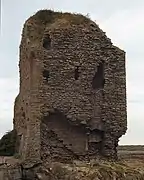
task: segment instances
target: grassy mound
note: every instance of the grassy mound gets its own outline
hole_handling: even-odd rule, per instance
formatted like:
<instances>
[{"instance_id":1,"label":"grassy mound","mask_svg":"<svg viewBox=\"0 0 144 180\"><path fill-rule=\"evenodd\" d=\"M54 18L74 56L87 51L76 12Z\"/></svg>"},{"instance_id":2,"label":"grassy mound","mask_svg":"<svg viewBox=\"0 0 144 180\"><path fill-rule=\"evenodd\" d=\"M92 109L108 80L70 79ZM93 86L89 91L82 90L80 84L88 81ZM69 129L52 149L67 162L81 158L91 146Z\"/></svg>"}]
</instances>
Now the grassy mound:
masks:
<instances>
[{"instance_id":1,"label":"grassy mound","mask_svg":"<svg viewBox=\"0 0 144 180\"><path fill-rule=\"evenodd\" d=\"M69 165L71 164L65 164L55 163L49 168L48 169L49 165L47 164L40 169L39 173L41 176L42 177L46 177L47 179L56 180L102 180L144 180L144 168L140 168L140 169L129 166L127 163L121 162L108 162L106 161L100 162L99 161L94 163L89 163L89 164L80 162L77 164Z\"/></svg>"}]
</instances>

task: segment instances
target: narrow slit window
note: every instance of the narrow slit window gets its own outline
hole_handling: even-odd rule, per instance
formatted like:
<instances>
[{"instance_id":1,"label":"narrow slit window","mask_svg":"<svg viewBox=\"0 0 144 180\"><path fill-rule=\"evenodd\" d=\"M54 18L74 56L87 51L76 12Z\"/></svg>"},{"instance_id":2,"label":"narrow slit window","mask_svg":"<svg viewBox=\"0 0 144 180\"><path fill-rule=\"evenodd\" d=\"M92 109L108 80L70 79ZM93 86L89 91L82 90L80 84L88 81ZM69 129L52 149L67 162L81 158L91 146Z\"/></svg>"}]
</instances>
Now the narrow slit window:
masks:
<instances>
[{"instance_id":1,"label":"narrow slit window","mask_svg":"<svg viewBox=\"0 0 144 180\"><path fill-rule=\"evenodd\" d=\"M49 75L49 71L47 70L43 70L43 76L46 80L47 81L48 81Z\"/></svg>"},{"instance_id":2,"label":"narrow slit window","mask_svg":"<svg viewBox=\"0 0 144 180\"><path fill-rule=\"evenodd\" d=\"M25 119L25 112L23 112L22 115Z\"/></svg>"},{"instance_id":3,"label":"narrow slit window","mask_svg":"<svg viewBox=\"0 0 144 180\"><path fill-rule=\"evenodd\" d=\"M97 89L104 88L105 79L104 78L104 63L100 63L97 69L97 72L96 72L92 81L92 87L93 89Z\"/></svg>"},{"instance_id":4,"label":"narrow slit window","mask_svg":"<svg viewBox=\"0 0 144 180\"><path fill-rule=\"evenodd\" d=\"M51 40L50 35L46 35L43 40L43 47L48 50L51 48Z\"/></svg>"},{"instance_id":5,"label":"narrow slit window","mask_svg":"<svg viewBox=\"0 0 144 180\"><path fill-rule=\"evenodd\" d=\"M79 71L79 67L77 66L75 70L75 80L78 80L80 72Z\"/></svg>"},{"instance_id":6,"label":"narrow slit window","mask_svg":"<svg viewBox=\"0 0 144 180\"><path fill-rule=\"evenodd\" d=\"M31 58L35 58L35 53L32 51L30 55L31 55Z\"/></svg>"}]
</instances>

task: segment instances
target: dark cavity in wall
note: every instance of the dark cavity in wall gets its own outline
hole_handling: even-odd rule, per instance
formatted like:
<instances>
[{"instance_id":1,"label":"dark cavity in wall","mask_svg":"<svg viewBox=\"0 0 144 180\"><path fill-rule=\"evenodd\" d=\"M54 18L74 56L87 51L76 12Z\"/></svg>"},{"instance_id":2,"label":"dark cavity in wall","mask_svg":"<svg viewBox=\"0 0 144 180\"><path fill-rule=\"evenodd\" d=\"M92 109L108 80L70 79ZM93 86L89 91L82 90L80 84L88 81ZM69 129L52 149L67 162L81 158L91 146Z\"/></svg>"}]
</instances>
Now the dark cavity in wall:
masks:
<instances>
[{"instance_id":1,"label":"dark cavity in wall","mask_svg":"<svg viewBox=\"0 0 144 180\"><path fill-rule=\"evenodd\" d=\"M25 112L23 112L22 115L25 119Z\"/></svg>"},{"instance_id":2,"label":"dark cavity in wall","mask_svg":"<svg viewBox=\"0 0 144 180\"><path fill-rule=\"evenodd\" d=\"M48 50L51 48L51 39L49 34L45 35L45 36L43 40L43 47Z\"/></svg>"},{"instance_id":3,"label":"dark cavity in wall","mask_svg":"<svg viewBox=\"0 0 144 180\"><path fill-rule=\"evenodd\" d=\"M46 80L48 82L49 75L49 71L47 70L43 70L43 76Z\"/></svg>"},{"instance_id":4,"label":"dark cavity in wall","mask_svg":"<svg viewBox=\"0 0 144 180\"><path fill-rule=\"evenodd\" d=\"M89 134L88 149L90 154L101 154L102 152L102 145L104 137L104 131L103 131L96 129L89 132Z\"/></svg>"},{"instance_id":5,"label":"dark cavity in wall","mask_svg":"<svg viewBox=\"0 0 144 180\"><path fill-rule=\"evenodd\" d=\"M78 80L80 72L79 71L79 66L77 66L75 70L75 76L74 74L75 80Z\"/></svg>"},{"instance_id":6,"label":"dark cavity in wall","mask_svg":"<svg viewBox=\"0 0 144 180\"><path fill-rule=\"evenodd\" d=\"M98 65L97 70L97 72L96 72L92 81L92 88L95 89L99 89L104 88L105 79L104 78L104 63L102 62Z\"/></svg>"},{"instance_id":7,"label":"dark cavity in wall","mask_svg":"<svg viewBox=\"0 0 144 180\"><path fill-rule=\"evenodd\" d=\"M32 57L30 58L35 58L35 53L32 51L30 55Z\"/></svg>"}]
</instances>

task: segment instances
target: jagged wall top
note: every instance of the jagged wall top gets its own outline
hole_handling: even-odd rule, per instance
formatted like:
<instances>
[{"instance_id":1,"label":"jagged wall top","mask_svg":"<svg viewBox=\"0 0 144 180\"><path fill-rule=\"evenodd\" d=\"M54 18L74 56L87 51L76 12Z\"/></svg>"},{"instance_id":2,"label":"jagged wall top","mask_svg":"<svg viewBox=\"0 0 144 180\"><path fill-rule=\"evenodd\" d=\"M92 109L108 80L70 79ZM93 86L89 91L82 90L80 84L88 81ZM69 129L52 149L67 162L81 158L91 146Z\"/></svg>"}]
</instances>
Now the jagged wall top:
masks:
<instances>
[{"instance_id":1,"label":"jagged wall top","mask_svg":"<svg viewBox=\"0 0 144 180\"><path fill-rule=\"evenodd\" d=\"M51 11L53 10L40 10L32 16L25 22L22 36L25 37L29 38L29 41L33 41L34 42L37 38L37 41L41 39L43 37L44 31L46 31L48 29L53 29L60 28L60 29L64 28L68 28L72 26L77 26L86 27L90 25L96 28L96 29L102 33L104 33L95 22L92 21L89 17L79 14L70 13L64 12L66 13Z\"/></svg>"},{"instance_id":2,"label":"jagged wall top","mask_svg":"<svg viewBox=\"0 0 144 180\"><path fill-rule=\"evenodd\" d=\"M65 13L52 11L53 10L41 10L39 11L28 19L34 19L38 21L40 22L38 23L47 24L51 24L55 22L60 19L61 20L66 20L70 23L75 24L87 23L91 21L90 18L87 17L80 14L74 14L66 12Z\"/></svg>"}]
</instances>

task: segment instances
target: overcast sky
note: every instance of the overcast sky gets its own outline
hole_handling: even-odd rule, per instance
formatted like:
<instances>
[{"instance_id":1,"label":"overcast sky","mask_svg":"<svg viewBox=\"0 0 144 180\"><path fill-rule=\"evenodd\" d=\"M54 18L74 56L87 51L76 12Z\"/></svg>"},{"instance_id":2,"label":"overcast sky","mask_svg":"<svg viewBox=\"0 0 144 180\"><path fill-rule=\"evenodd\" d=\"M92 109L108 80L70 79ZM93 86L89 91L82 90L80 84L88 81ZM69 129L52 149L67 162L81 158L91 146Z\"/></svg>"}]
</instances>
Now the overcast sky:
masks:
<instances>
[{"instance_id":1,"label":"overcast sky","mask_svg":"<svg viewBox=\"0 0 144 180\"><path fill-rule=\"evenodd\" d=\"M75 12L81 13L85 15L89 14L92 20L95 20L106 33L108 37L112 39L113 43L126 51L127 55L126 59L127 69L127 78L128 110L128 130L126 135L122 137L120 143L123 144L144 144L144 71L144 1L142 0L97 0L24 0L2 0L2 21L1 25L0 48L0 137L8 130L12 129L13 111L14 100L18 92L19 84L18 64L19 58L19 46L23 24L27 18L40 9L50 8L55 10Z\"/></svg>"}]
</instances>

